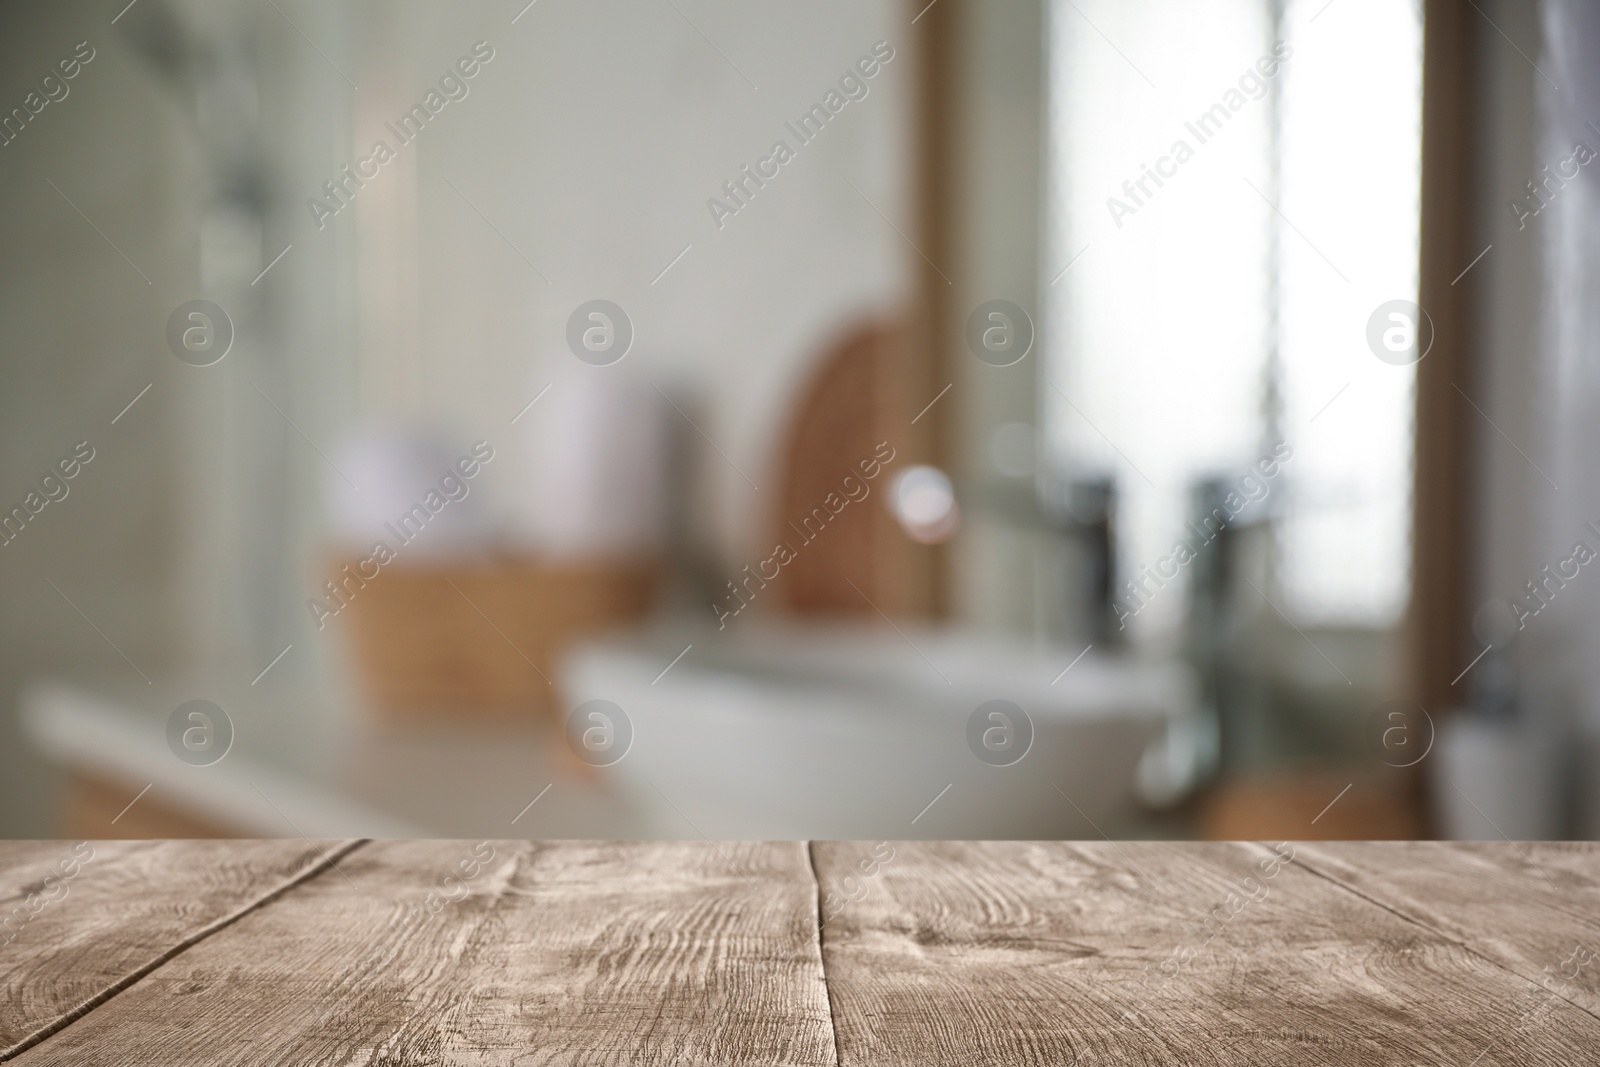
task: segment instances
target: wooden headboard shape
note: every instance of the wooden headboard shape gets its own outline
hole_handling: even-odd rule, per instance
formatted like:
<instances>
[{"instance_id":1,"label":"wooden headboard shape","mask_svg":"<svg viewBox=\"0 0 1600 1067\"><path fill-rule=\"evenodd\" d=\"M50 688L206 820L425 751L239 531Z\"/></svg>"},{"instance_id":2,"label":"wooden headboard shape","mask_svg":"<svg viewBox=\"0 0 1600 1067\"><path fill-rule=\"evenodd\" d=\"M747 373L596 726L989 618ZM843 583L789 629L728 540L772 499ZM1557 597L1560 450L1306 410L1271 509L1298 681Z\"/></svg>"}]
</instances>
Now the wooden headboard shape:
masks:
<instances>
[{"instance_id":1,"label":"wooden headboard shape","mask_svg":"<svg viewBox=\"0 0 1600 1067\"><path fill-rule=\"evenodd\" d=\"M794 614L877 618L879 611L891 617L925 616L931 603L929 550L908 539L885 504L892 478L927 454L926 431L910 422L915 412L907 383L910 336L903 322L874 321L852 326L823 355L791 418L783 448L779 449L776 507L767 524L776 545L788 545L793 554L772 583L776 602Z\"/></svg>"}]
</instances>

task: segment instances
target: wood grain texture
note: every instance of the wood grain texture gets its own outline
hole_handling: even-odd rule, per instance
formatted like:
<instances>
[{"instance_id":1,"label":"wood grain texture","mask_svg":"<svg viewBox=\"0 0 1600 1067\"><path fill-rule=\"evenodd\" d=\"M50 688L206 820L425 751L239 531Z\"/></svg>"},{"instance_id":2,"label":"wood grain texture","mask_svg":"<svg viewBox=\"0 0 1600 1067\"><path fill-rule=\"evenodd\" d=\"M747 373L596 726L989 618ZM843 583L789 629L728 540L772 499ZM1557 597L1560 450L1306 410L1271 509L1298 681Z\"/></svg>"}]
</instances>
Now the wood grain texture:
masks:
<instances>
[{"instance_id":1,"label":"wood grain texture","mask_svg":"<svg viewBox=\"0 0 1600 1067\"><path fill-rule=\"evenodd\" d=\"M184 842L0 842L0 1060L98 1004L183 945L312 873L348 843L275 840Z\"/></svg>"},{"instance_id":2,"label":"wood grain texture","mask_svg":"<svg viewBox=\"0 0 1600 1067\"><path fill-rule=\"evenodd\" d=\"M100 1008L16 1059L18 1065L94 1063L114 1048L116 1063L132 1065L489 1064L834 1065L835 1057L817 937L817 896L803 843L372 842L339 864L345 876L317 877L185 952Z\"/></svg>"},{"instance_id":3,"label":"wood grain texture","mask_svg":"<svg viewBox=\"0 0 1600 1067\"><path fill-rule=\"evenodd\" d=\"M1374 901L1471 948L1543 988L1538 1007L1551 996L1558 996L1600 1017L1600 844L1589 842L1500 842L1344 842L1337 845L1306 845L1301 848L1301 862Z\"/></svg>"},{"instance_id":4,"label":"wood grain texture","mask_svg":"<svg viewBox=\"0 0 1600 1067\"><path fill-rule=\"evenodd\" d=\"M1476 1064L1590 1064L1600 1048L1600 1020L1573 1007L1530 1023L1526 1010L1543 991L1478 954L1293 863L1278 863L1267 878L1264 845L894 842L894 855L866 876L869 845L819 842L811 847L823 898L835 897L821 940L842 1064L972 1067L981 1064Z\"/></svg>"},{"instance_id":5,"label":"wood grain texture","mask_svg":"<svg viewBox=\"0 0 1600 1067\"><path fill-rule=\"evenodd\" d=\"M393 842L338 845L336 870L305 842L96 843L87 863L68 841L0 844L0 891L38 894L79 855L66 892L0 938L0 1020L27 1045L0 1058L16 1064L251 1065L570 1064L759 1065L1208 1064L1595 1064L1600 1038L1594 995L1599 958L1576 959L1573 947L1591 947L1600 903L1600 848L1594 845L1029 843Z\"/></svg>"}]
</instances>

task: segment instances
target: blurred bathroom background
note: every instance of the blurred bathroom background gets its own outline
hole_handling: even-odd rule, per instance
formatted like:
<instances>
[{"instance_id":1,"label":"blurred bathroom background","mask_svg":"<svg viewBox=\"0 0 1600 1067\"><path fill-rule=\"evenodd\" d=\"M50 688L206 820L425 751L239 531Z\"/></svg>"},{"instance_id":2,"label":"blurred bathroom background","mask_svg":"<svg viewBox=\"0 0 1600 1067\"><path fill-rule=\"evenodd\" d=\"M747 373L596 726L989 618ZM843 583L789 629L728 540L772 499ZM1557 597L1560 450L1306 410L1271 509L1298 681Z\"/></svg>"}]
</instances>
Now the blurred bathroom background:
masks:
<instances>
[{"instance_id":1,"label":"blurred bathroom background","mask_svg":"<svg viewBox=\"0 0 1600 1067\"><path fill-rule=\"evenodd\" d=\"M1561 838L1600 834L1600 672L1590 654L1600 621L1600 486L1591 461L1600 391L1595 348L1600 82L1589 63L1600 19L1577 0L1207 0L797 0L751 5L715 0L0 2L0 776L0 836Z\"/></svg>"}]
</instances>

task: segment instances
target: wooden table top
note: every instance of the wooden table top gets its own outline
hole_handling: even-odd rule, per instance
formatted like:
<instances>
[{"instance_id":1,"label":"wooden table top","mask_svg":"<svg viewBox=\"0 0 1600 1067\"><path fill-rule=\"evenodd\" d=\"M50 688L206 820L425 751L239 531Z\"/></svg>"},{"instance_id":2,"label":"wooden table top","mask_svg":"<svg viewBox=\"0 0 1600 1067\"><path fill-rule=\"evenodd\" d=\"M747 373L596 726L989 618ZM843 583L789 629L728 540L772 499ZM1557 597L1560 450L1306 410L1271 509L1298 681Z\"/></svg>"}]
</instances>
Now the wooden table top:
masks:
<instances>
[{"instance_id":1,"label":"wooden table top","mask_svg":"<svg viewBox=\"0 0 1600 1067\"><path fill-rule=\"evenodd\" d=\"M1600 845L1573 843L1307 843L343 841L0 842L0 1060L21 1065L591 1064L972 1067L990 1064L1439 1064L1600 1064Z\"/></svg>"}]
</instances>

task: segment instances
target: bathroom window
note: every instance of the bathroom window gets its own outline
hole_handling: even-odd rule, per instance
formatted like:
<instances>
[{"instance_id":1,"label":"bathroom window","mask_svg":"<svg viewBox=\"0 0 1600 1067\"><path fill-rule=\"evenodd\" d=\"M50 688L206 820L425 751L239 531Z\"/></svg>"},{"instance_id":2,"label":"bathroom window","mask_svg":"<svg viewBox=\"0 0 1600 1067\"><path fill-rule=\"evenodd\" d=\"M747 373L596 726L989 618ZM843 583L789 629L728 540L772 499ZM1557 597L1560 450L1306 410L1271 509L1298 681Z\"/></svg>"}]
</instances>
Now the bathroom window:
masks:
<instances>
[{"instance_id":1,"label":"bathroom window","mask_svg":"<svg viewBox=\"0 0 1600 1067\"><path fill-rule=\"evenodd\" d=\"M1114 477L1119 499L1119 584L1169 556L1186 533L1194 485L1211 477L1229 489L1284 441L1293 455L1242 495L1272 497L1275 542L1267 594L1297 624L1383 628L1395 624L1409 590L1413 367L1379 359L1367 342L1369 319L1388 301L1416 299L1420 186L1421 16L1417 3L1388 0L1225 0L1200 6L1160 0L1051 0L1049 45L1048 232L1043 273L1044 423L1053 460L1068 475ZM1171 633L1181 620L1185 597L1169 582L1125 621L1139 638Z\"/></svg>"}]
</instances>

